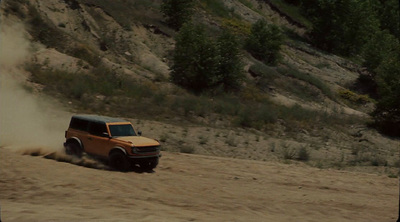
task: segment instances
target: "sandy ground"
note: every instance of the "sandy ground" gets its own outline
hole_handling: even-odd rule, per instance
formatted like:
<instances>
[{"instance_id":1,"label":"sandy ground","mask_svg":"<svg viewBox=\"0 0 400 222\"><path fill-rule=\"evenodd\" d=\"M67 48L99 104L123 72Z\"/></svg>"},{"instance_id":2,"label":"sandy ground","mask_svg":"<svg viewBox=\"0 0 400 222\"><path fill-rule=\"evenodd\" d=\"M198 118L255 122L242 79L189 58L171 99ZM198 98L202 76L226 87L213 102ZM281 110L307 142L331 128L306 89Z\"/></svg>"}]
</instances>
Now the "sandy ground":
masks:
<instances>
[{"instance_id":1,"label":"sandy ground","mask_svg":"<svg viewBox=\"0 0 400 222\"><path fill-rule=\"evenodd\" d=\"M82 163L80 160L72 160L75 164L47 159L37 156L22 155L6 148L0 148L0 204L2 221L394 221L398 214L398 180L374 174L319 169L292 163L291 166L273 161L240 160L238 159L164 152L159 167L152 173L129 172L125 173L96 169L76 165ZM13 76L21 71L18 66L28 60L31 48L29 41L21 33L25 33L24 28L12 24L7 26L4 19L0 30L2 35L1 59L2 87L1 125L3 130L0 134L1 144L30 144L32 140L52 144L53 138L61 137L70 117L61 118L60 124L47 121L59 118L42 110L52 110L49 106L36 102L29 94L4 80L5 72ZM340 84L347 82L347 71L333 73L331 70L338 68L335 61L314 60L320 56L303 57L306 53L295 49L287 58L301 70L324 77L326 81ZM81 27L82 20L93 22L87 14L74 14L79 11L69 10L66 3L56 1L32 1L56 26L61 23L68 25L65 28L75 30L76 27ZM133 29L141 32L139 36L128 36L133 33L121 31L124 38L130 41L121 43L134 46L135 50L141 58L151 58L154 50L143 43L151 40L143 38L150 34L144 29ZM57 57L57 63L51 60L47 66L57 68L60 65L69 69L78 61L49 50L44 51L36 56L38 60ZM190 130L163 126L145 132L161 135L163 131L169 135L167 143L174 141L173 132L187 134L198 144L199 137ZM151 67L162 74L167 72L162 60L130 58L144 67ZM217 144L224 144L224 140L213 142L218 132L203 130L210 135L208 146L226 152ZM97 46L97 40L92 33L76 30L83 33L76 36L81 39L91 39ZM249 156L249 153L237 152L241 147L229 147L235 157ZM114 58L124 61L126 53L120 51ZM155 45L162 49L170 40L164 40ZM177 142L170 143L170 147L181 141L179 136L175 136ZM265 147L266 141L261 138L259 147ZM301 59L313 61L313 66L308 65ZM248 142L251 146L257 142L255 138ZM317 65L326 67L321 70L312 67ZM93 30L96 30L96 24L90 24ZM54 144L62 144L54 138ZM124 65L131 68L131 62ZM230 136L230 131L222 135ZM93 163L91 166L102 167Z\"/></svg>"},{"instance_id":2,"label":"sandy ground","mask_svg":"<svg viewBox=\"0 0 400 222\"><path fill-rule=\"evenodd\" d=\"M378 175L329 170L322 170L298 164L285 164L274 162L266 162L164 152L158 168L152 173L129 172L125 173L89 168L38 156L21 155L5 148L0 148L0 193L1 215L3 221L319 221L393 221L397 218L398 208L398 180Z\"/></svg>"}]
</instances>

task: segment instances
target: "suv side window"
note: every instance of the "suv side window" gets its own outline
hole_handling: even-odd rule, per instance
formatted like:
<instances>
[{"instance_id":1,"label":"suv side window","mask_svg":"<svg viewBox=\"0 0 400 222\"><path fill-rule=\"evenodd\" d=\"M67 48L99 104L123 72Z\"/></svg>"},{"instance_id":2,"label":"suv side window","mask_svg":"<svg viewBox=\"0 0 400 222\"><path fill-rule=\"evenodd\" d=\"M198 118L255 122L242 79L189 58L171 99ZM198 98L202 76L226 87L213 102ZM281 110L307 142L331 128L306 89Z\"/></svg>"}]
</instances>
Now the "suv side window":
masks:
<instances>
[{"instance_id":1,"label":"suv side window","mask_svg":"<svg viewBox=\"0 0 400 222\"><path fill-rule=\"evenodd\" d=\"M88 127L89 123L87 120L78 119L76 118L72 118L70 124L70 128L79 130L84 131L86 131Z\"/></svg>"},{"instance_id":2,"label":"suv side window","mask_svg":"<svg viewBox=\"0 0 400 222\"><path fill-rule=\"evenodd\" d=\"M92 122L89 126L89 133L93 135L99 136L103 136L103 133L108 133L107 130L107 128L105 124L104 123L100 123Z\"/></svg>"}]
</instances>

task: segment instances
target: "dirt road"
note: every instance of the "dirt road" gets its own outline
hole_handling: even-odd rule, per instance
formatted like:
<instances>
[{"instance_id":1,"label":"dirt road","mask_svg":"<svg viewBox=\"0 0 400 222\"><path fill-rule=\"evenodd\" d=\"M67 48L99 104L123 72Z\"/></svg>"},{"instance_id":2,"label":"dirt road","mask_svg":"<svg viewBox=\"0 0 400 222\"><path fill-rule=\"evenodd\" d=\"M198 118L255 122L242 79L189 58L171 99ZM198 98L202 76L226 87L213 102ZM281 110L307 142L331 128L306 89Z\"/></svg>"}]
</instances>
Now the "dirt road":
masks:
<instances>
[{"instance_id":1,"label":"dirt road","mask_svg":"<svg viewBox=\"0 0 400 222\"><path fill-rule=\"evenodd\" d=\"M287 164L194 155L170 153L164 152L158 168L152 173L129 172L125 173L90 168L44 158L19 154L5 148L0 148L0 193L1 215L3 221L247 221L342 221L396 221L398 209L398 180L379 175L326 170L322 170L298 164Z\"/></svg>"}]
</instances>

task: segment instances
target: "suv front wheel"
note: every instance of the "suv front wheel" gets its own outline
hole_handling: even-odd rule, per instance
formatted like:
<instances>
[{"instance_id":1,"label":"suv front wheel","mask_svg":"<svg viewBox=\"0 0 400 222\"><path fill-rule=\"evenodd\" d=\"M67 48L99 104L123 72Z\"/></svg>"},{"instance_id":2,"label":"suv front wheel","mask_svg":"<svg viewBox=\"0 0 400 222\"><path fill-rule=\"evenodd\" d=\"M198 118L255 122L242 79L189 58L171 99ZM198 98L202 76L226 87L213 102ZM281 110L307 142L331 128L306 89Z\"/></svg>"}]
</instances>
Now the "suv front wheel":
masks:
<instances>
[{"instance_id":1,"label":"suv front wheel","mask_svg":"<svg viewBox=\"0 0 400 222\"><path fill-rule=\"evenodd\" d=\"M130 166L129 160L128 159L124 153L120 151L114 151L116 152L112 152L109 157L109 165L113 168L120 171L125 172L129 170Z\"/></svg>"}]
</instances>

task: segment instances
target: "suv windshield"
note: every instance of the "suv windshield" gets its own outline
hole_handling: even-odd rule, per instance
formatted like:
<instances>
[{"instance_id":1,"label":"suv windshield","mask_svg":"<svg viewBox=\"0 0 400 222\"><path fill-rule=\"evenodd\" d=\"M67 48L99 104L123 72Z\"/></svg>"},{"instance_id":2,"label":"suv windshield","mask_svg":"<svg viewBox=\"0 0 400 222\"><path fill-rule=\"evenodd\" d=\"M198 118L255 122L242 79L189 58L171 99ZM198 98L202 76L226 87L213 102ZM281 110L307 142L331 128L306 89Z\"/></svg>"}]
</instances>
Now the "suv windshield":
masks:
<instances>
[{"instance_id":1,"label":"suv windshield","mask_svg":"<svg viewBox=\"0 0 400 222\"><path fill-rule=\"evenodd\" d=\"M130 136L136 136L135 132L132 126L133 125L128 124L125 124L121 125L109 125L110 132L112 137Z\"/></svg>"}]
</instances>

